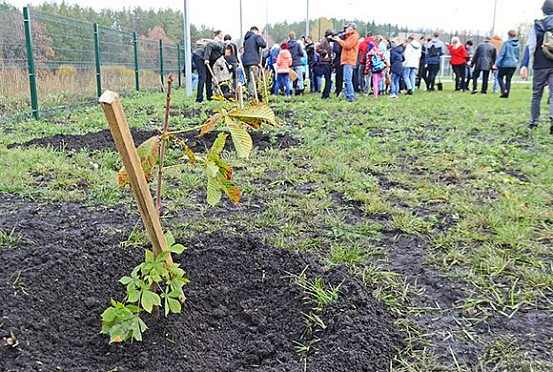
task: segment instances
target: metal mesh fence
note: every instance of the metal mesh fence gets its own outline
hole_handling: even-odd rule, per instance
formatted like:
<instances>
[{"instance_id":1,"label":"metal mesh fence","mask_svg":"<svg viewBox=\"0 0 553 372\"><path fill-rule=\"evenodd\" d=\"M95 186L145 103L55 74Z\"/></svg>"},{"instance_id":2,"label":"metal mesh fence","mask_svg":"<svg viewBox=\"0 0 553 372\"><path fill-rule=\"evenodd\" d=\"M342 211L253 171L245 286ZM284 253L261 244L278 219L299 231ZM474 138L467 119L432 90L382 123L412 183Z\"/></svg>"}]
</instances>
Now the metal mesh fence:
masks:
<instances>
[{"instance_id":1,"label":"metal mesh fence","mask_svg":"<svg viewBox=\"0 0 553 372\"><path fill-rule=\"evenodd\" d=\"M69 18L42 12L30 8L28 15L29 22L25 23L26 15L16 10L0 10L0 117L6 117L9 112L27 112L30 116L33 99L30 86L29 64L34 61L36 81L36 97L34 106L42 112L60 107L73 106L94 101L99 93L107 89L122 93L162 89L162 81L166 81L170 72L174 75L177 83L183 59L180 55L181 47L157 40L151 40L127 31L116 30ZM28 50L32 50L33 60L29 61L27 57ZM30 39L26 39L26 31L29 31Z\"/></svg>"},{"instance_id":2,"label":"metal mesh fence","mask_svg":"<svg viewBox=\"0 0 553 372\"><path fill-rule=\"evenodd\" d=\"M22 112L30 106L29 87L29 81L27 65L25 37L23 18L22 14L18 11L6 10L0 10L0 117L6 116L9 109L15 112Z\"/></svg>"},{"instance_id":3,"label":"metal mesh fence","mask_svg":"<svg viewBox=\"0 0 553 372\"><path fill-rule=\"evenodd\" d=\"M103 89L108 89L113 91L129 93L135 90L135 73L134 50L134 37L132 33L116 31L99 26L98 39L100 55L101 73L101 81Z\"/></svg>"},{"instance_id":4,"label":"metal mesh fence","mask_svg":"<svg viewBox=\"0 0 553 372\"><path fill-rule=\"evenodd\" d=\"M94 33L91 24L35 11L31 13L32 27L32 35L37 81L37 89L40 108L46 108L79 104L92 100L96 95L95 80Z\"/></svg>"},{"instance_id":5,"label":"metal mesh fence","mask_svg":"<svg viewBox=\"0 0 553 372\"><path fill-rule=\"evenodd\" d=\"M160 89L161 85L160 70L160 66L159 41L155 41L144 39L140 39L138 42L138 54L139 68L140 88L145 90Z\"/></svg>"}]
</instances>

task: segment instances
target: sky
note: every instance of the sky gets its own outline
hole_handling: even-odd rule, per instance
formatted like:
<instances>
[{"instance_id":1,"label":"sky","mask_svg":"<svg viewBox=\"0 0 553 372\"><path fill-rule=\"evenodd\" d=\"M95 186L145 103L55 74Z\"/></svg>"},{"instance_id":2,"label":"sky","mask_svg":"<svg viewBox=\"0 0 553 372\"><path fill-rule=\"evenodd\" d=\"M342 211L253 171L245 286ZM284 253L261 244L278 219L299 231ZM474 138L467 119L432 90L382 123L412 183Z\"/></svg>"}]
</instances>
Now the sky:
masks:
<instances>
[{"instance_id":1,"label":"sky","mask_svg":"<svg viewBox=\"0 0 553 372\"><path fill-rule=\"evenodd\" d=\"M494 1L498 2L496 32L505 37L508 30L523 22L529 22L541 16L540 10L543 0L397 0L309 0L309 19L316 19L321 16L349 19L354 18L372 20L378 23L389 23L411 27L415 30L421 27L441 29L448 31L461 30L469 30L490 33L492 28ZM262 28L266 22L273 23L286 20L290 22L305 19L308 0L242 0L244 31L252 25ZM190 18L192 23L198 25L202 24L221 29L225 32L239 36L240 32L239 18L239 0L188 0L190 5ZM78 1L66 0L67 3L77 3L81 6L97 9L131 7L140 6L144 8L167 8L184 9L184 0L127 0L120 2L109 0L84 0ZM44 2L33 0L6 0L19 8L29 3L35 5Z\"/></svg>"}]
</instances>

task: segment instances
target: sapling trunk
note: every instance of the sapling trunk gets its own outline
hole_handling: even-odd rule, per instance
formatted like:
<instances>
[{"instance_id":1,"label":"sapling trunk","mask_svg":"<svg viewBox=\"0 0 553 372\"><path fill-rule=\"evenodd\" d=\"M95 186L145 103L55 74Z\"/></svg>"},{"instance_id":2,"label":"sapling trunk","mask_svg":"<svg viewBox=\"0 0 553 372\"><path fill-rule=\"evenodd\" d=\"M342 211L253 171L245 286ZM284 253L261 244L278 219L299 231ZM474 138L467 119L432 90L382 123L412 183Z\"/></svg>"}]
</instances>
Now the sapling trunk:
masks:
<instances>
[{"instance_id":1,"label":"sapling trunk","mask_svg":"<svg viewBox=\"0 0 553 372\"><path fill-rule=\"evenodd\" d=\"M166 97L166 108L165 113L164 124L162 132L163 138L160 145L160 150L158 172L158 179L156 197L156 207L161 217L162 211L161 197L162 189L163 167L166 147L167 137L169 131L168 126L169 115L170 111L171 95L171 89L173 81L172 73L168 78L168 87Z\"/></svg>"},{"instance_id":2,"label":"sapling trunk","mask_svg":"<svg viewBox=\"0 0 553 372\"><path fill-rule=\"evenodd\" d=\"M161 217L163 208L161 201L163 174L163 169L166 146L169 129L169 119L171 99L171 91L173 80L172 74L170 74L167 81L168 85L166 97L166 105L163 129L162 132L163 139L161 140L159 157L158 176L158 180L156 194L156 209ZM159 306L154 306L152 310L152 321L154 325L158 324L160 317ZM151 290L155 293L157 290L157 286L155 283L151 286Z\"/></svg>"}]
</instances>

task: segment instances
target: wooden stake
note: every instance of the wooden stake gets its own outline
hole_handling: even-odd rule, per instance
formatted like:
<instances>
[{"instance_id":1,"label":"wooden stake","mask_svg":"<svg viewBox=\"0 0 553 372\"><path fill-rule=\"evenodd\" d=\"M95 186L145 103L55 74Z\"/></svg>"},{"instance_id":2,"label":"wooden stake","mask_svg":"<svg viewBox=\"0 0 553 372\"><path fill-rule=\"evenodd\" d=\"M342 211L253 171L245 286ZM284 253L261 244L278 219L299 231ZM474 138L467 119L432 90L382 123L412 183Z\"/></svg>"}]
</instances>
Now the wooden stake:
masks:
<instances>
[{"instance_id":1,"label":"wooden stake","mask_svg":"<svg viewBox=\"0 0 553 372\"><path fill-rule=\"evenodd\" d=\"M154 204L141 164L119 97L117 93L106 90L99 100L109 124L111 132L129 178L130 184L136 200L140 214L153 247L154 256L164 251L168 250L159 215L156 210ZM173 262L170 256L167 261L168 265Z\"/></svg>"},{"instance_id":2,"label":"wooden stake","mask_svg":"<svg viewBox=\"0 0 553 372\"><path fill-rule=\"evenodd\" d=\"M219 83L216 78L212 68L211 68L210 64L206 64L206 68L207 67L209 71L212 76L212 80L215 85L216 89L217 89L220 96L224 96L224 95L219 85Z\"/></svg>"},{"instance_id":3,"label":"wooden stake","mask_svg":"<svg viewBox=\"0 0 553 372\"><path fill-rule=\"evenodd\" d=\"M251 69L250 72L250 76L251 82L253 87L254 95L253 99L258 102L259 102L257 91L257 86L256 88L257 80L255 79L255 75L253 69Z\"/></svg>"},{"instance_id":4,"label":"wooden stake","mask_svg":"<svg viewBox=\"0 0 553 372\"><path fill-rule=\"evenodd\" d=\"M269 97L267 83L265 71L263 68L261 71L263 80L265 96L265 103L268 103L269 99Z\"/></svg>"}]
</instances>

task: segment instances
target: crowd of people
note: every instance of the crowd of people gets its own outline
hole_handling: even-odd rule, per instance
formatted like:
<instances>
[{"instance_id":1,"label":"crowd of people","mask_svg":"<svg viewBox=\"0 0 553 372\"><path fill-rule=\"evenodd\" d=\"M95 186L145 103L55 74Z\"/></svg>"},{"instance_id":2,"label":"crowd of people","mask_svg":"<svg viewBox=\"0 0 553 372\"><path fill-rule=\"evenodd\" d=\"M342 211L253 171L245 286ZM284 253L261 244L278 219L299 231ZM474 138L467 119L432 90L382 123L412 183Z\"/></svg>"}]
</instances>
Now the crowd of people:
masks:
<instances>
[{"instance_id":1,"label":"crowd of people","mask_svg":"<svg viewBox=\"0 0 553 372\"><path fill-rule=\"evenodd\" d=\"M442 42L439 32L434 32L432 37L409 35L404 40L367 33L361 38L354 23L349 23L340 33L327 28L321 41L315 42L310 35L297 38L295 32L289 32L287 39L268 48L257 27L252 27L245 35L241 48L232 41L232 37L216 30L213 40L199 40L193 53L193 67L198 76L196 102L204 101L204 87L207 100L212 98L214 86L224 95L232 95L238 84L246 84L251 97L262 94L255 87L257 77L264 68L273 74L272 92L275 96L281 94L288 98L293 95L303 95L308 92L321 94L322 99L330 98L332 89L337 97L344 97L347 102L356 101L359 94L371 95L376 99L386 94L391 98L398 98L401 94L412 95L417 89L432 92L443 89L443 84L438 77L445 55L449 55L454 77L456 91L487 94L490 77L493 82L493 93L499 92L501 98L509 98L512 78L520 62L521 50L515 29L509 31L507 41L498 36L488 37L476 46L470 39L464 43L457 37L453 37L450 42ZM539 117L539 105L546 85L550 86L550 119L553 126L553 0L546 0L542 8L546 18L537 21L531 31L530 39L522 60L521 76L526 79L529 62L533 58L534 78L534 88L530 128L536 127ZM545 52L551 43L551 58Z\"/></svg>"}]
</instances>

